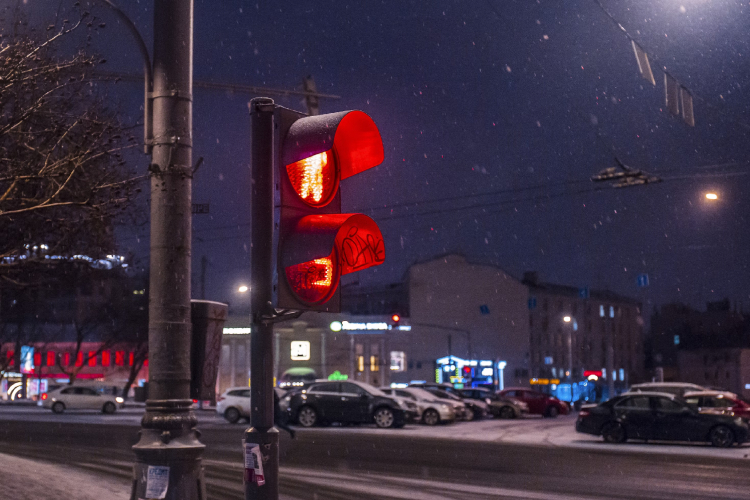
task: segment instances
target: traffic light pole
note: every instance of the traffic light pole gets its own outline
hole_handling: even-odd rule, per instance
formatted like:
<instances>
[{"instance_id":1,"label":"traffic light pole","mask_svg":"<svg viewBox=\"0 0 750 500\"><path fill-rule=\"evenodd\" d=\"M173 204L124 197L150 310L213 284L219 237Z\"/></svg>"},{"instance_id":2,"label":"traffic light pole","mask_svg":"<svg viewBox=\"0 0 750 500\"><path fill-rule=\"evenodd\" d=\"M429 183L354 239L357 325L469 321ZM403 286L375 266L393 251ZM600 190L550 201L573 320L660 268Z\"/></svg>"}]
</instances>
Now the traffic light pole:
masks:
<instances>
[{"instance_id":1,"label":"traffic light pole","mask_svg":"<svg viewBox=\"0 0 750 500\"><path fill-rule=\"evenodd\" d=\"M151 230L149 302L149 389L139 442L133 448L136 458L131 499L150 498L165 498L169 500L203 500L206 496L201 458L205 446L198 440L197 419L191 408L190 388L191 328L191 256L192 120L193 0L155 0L154 5L154 41L153 102L153 143L151 171Z\"/></svg>"},{"instance_id":2,"label":"traffic light pole","mask_svg":"<svg viewBox=\"0 0 750 500\"><path fill-rule=\"evenodd\" d=\"M273 275L275 263L273 257L274 211L274 100L267 98L256 98L250 102L251 130L252 193L251 198L251 274L253 283L251 293L251 427L245 433L245 500L278 500L278 476L279 460L278 431L274 428L273 365L274 360L273 343ZM259 457L263 475L258 477L258 467L251 473L248 460L258 460L247 455L254 449Z\"/></svg>"}]
</instances>

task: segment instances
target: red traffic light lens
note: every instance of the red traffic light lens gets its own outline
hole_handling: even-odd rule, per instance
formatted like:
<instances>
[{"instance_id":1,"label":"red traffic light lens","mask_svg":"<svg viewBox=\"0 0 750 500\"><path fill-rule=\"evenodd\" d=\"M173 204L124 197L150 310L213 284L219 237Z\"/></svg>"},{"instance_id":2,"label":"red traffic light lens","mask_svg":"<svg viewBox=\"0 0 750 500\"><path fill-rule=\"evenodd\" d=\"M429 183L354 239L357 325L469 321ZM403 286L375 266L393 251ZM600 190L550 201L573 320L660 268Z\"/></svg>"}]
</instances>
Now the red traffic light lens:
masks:
<instances>
[{"instance_id":1,"label":"red traffic light lens","mask_svg":"<svg viewBox=\"0 0 750 500\"><path fill-rule=\"evenodd\" d=\"M300 160L286 166L287 172L291 183L295 191L302 200L309 205L317 207L326 205L334 195L337 187L337 171L334 153L330 150Z\"/></svg>"},{"instance_id":2,"label":"red traffic light lens","mask_svg":"<svg viewBox=\"0 0 750 500\"><path fill-rule=\"evenodd\" d=\"M396 323L400 321L400 316L398 314L394 314L392 317L392 321L395 323Z\"/></svg>"},{"instance_id":3,"label":"red traffic light lens","mask_svg":"<svg viewBox=\"0 0 750 500\"><path fill-rule=\"evenodd\" d=\"M311 304L323 303L329 299L337 287L339 274L335 266L335 259L330 256L287 267L285 269L286 276L291 289L302 301Z\"/></svg>"}]
</instances>

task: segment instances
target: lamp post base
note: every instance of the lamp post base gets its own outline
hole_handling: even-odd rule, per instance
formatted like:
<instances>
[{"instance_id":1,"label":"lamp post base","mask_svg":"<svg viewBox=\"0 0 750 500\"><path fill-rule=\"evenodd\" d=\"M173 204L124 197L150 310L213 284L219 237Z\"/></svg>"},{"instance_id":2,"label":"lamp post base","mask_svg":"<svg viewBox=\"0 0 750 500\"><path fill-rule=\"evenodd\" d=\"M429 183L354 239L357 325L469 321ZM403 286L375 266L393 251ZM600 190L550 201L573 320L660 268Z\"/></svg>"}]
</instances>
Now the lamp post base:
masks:
<instances>
[{"instance_id":1,"label":"lamp post base","mask_svg":"<svg viewBox=\"0 0 750 500\"><path fill-rule=\"evenodd\" d=\"M246 430L244 438L244 443L246 448L245 453L250 452L247 450L257 444L260 456L263 474L263 484L248 477L248 471L246 471L244 489L245 487L245 500L278 500L278 477L272 477L278 475L279 451L279 433L276 428L272 428L265 431L261 431L253 427ZM246 469L248 464L246 457L245 462Z\"/></svg>"}]
</instances>

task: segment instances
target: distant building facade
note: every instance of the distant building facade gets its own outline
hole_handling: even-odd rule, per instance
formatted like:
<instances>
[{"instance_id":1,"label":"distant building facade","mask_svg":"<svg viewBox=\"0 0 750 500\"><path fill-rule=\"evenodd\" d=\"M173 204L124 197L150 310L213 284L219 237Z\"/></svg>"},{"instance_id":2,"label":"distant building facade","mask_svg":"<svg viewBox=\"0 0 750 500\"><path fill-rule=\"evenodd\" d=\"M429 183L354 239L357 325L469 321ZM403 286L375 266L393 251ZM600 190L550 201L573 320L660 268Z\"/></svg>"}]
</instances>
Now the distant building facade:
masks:
<instances>
[{"instance_id":1,"label":"distant building facade","mask_svg":"<svg viewBox=\"0 0 750 500\"><path fill-rule=\"evenodd\" d=\"M530 328L530 363L532 377L542 381L571 381L579 386L595 382L598 390L607 385L609 376L614 379L616 392L625 391L632 383L644 381L643 319L640 302L608 291L593 290L541 282L535 272L525 273L523 282L528 288L528 320ZM610 346L613 351L613 374L607 372L607 357ZM570 397L569 393L561 396L565 400Z\"/></svg>"}]
</instances>

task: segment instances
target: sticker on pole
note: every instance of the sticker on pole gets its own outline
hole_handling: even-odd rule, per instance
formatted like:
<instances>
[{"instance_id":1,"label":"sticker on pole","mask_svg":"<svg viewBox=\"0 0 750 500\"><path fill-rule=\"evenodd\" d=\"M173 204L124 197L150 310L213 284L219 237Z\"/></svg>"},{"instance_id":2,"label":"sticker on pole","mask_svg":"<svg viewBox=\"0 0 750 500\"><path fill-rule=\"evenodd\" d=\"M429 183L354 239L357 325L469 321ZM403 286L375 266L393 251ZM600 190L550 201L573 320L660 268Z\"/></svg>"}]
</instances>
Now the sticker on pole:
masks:
<instances>
[{"instance_id":1,"label":"sticker on pole","mask_svg":"<svg viewBox=\"0 0 750 500\"><path fill-rule=\"evenodd\" d=\"M148 466L145 498L152 499L165 499L169 482L169 472L170 468L167 466Z\"/></svg>"},{"instance_id":2,"label":"sticker on pole","mask_svg":"<svg viewBox=\"0 0 750 500\"><path fill-rule=\"evenodd\" d=\"M246 443L243 439L244 455L244 483L254 483L261 486L265 484L265 479L263 471L262 460L259 444L253 443Z\"/></svg>"}]
</instances>

